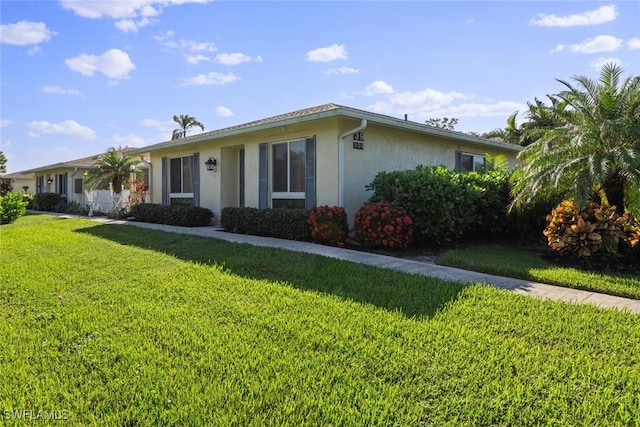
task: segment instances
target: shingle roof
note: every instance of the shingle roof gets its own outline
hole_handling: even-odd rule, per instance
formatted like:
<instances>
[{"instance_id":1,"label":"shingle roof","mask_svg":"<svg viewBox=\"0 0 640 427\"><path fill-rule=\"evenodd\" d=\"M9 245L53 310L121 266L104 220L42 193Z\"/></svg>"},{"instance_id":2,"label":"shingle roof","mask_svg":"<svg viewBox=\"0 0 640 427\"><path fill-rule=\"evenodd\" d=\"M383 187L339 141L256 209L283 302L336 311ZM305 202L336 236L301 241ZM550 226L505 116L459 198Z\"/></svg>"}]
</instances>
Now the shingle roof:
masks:
<instances>
[{"instance_id":1,"label":"shingle roof","mask_svg":"<svg viewBox=\"0 0 640 427\"><path fill-rule=\"evenodd\" d=\"M13 172L15 173L11 173L0 175L0 179L32 179L33 177L32 175L28 173L18 172Z\"/></svg>"},{"instance_id":2,"label":"shingle roof","mask_svg":"<svg viewBox=\"0 0 640 427\"><path fill-rule=\"evenodd\" d=\"M232 135L255 131L272 127L288 125L292 122L306 121L339 115L356 119L366 119L373 122L453 140L462 141L480 145L497 147L512 151L520 151L522 147L507 143L487 139L463 133L436 128L425 124L401 119L381 114L344 106L332 103L320 105L233 126L202 133L179 139L161 142L134 150L132 154L138 154L156 150L189 144Z\"/></svg>"},{"instance_id":3,"label":"shingle roof","mask_svg":"<svg viewBox=\"0 0 640 427\"><path fill-rule=\"evenodd\" d=\"M14 173L15 174L24 174L37 172L54 169L83 167L81 168L89 168L93 167L99 157L104 153L98 154L69 161L52 164L39 167ZM130 147L127 147L116 150L120 153L124 154L132 152L137 149Z\"/></svg>"}]
</instances>

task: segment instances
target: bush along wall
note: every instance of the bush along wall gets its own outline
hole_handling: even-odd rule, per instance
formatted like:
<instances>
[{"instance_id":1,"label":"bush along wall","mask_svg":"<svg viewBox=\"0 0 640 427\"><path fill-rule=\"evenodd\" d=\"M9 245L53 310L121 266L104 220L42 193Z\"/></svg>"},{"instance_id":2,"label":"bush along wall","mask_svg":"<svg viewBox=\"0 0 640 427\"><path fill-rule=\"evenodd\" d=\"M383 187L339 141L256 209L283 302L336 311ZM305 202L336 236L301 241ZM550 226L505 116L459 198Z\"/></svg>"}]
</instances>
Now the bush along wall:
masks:
<instances>
[{"instance_id":1,"label":"bush along wall","mask_svg":"<svg viewBox=\"0 0 640 427\"><path fill-rule=\"evenodd\" d=\"M280 238L284 239L305 241L311 239L311 235L307 220L310 212L302 209L260 209L245 207L228 207L221 210L221 224L227 231L237 233Z\"/></svg>"},{"instance_id":2,"label":"bush along wall","mask_svg":"<svg viewBox=\"0 0 640 427\"><path fill-rule=\"evenodd\" d=\"M47 192L49 193L39 193L34 195L33 200L33 209L41 211L54 211L59 204L66 203L66 198L62 195L55 193Z\"/></svg>"},{"instance_id":3,"label":"bush along wall","mask_svg":"<svg viewBox=\"0 0 640 427\"><path fill-rule=\"evenodd\" d=\"M412 240L413 234L413 221L405 212L402 208L393 206L388 203L382 202L365 204L359 209L355 215L354 224L354 238L366 246L379 247L385 247L395 249L404 249L408 247Z\"/></svg>"},{"instance_id":4,"label":"bush along wall","mask_svg":"<svg viewBox=\"0 0 640 427\"><path fill-rule=\"evenodd\" d=\"M509 201L509 189L508 174L501 171L473 172L453 172L442 166L436 167L419 166L413 170L379 173L366 188L373 193L369 202L384 202L404 208L407 214L412 218L417 240L431 243L442 244L470 236L494 235L501 232L508 223L506 214Z\"/></svg>"},{"instance_id":5,"label":"bush along wall","mask_svg":"<svg viewBox=\"0 0 640 427\"><path fill-rule=\"evenodd\" d=\"M337 206L329 206L326 205L314 207L309 213L307 224L309 225L311 236L314 242L334 246L344 246L349 230L348 225L347 216L344 208Z\"/></svg>"},{"instance_id":6,"label":"bush along wall","mask_svg":"<svg viewBox=\"0 0 640 427\"><path fill-rule=\"evenodd\" d=\"M170 225L190 227L206 226L211 225L213 214L211 210L202 207L186 206L168 206L146 203L141 203L131 207L130 215L137 221Z\"/></svg>"}]
</instances>

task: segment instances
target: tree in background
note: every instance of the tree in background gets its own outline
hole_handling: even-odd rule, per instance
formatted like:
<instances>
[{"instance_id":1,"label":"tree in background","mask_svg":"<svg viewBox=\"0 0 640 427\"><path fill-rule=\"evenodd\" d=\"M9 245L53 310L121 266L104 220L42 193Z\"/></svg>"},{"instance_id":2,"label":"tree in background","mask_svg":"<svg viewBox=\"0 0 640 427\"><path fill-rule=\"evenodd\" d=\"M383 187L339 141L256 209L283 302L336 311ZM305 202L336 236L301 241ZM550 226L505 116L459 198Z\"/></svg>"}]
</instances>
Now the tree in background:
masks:
<instances>
[{"instance_id":1,"label":"tree in background","mask_svg":"<svg viewBox=\"0 0 640 427\"><path fill-rule=\"evenodd\" d=\"M559 192L565 197L574 199L580 208L591 199L602 199L621 213L625 210L625 192L630 192L630 199L636 198L640 188L640 77L630 77L622 81L623 70L617 65L607 64L602 68L599 80L595 81L583 76L574 77L575 84L562 80L556 80L564 86L564 90L550 97L552 105L548 106L537 101L533 108L540 120L528 126L526 131L532 140L518 156L519 163L514 172L513 202L512 207L525 205L552 192Z\"/></svg>"},{"instance_id":2,"label":"tree in background","mask_svg":"<svg viewBox=\"0 0 640 427\"><path fill-rule=\"evenodd\" d=\"M445 117L443 118L431 118L425 122L429 126L437 128L451 131L455 131L455 127L458 123L458 118L449 118Z\"/></svg>"},{"instance_id":3,"label":"tree in background","mask_svg":"<svg viewBox=\"0 0 640 427\"><path fill-rule=\"evenodd\" d=\"M107 187L111 182L113 191L117 194L121 193L123 185L128 183L130 179L132 170L136 165L140 163L140 159L134 156L126 156L111 146L106 153L95 158L96 162L93 169L89 171L85 179L86 184L91 188Z\"/></svg>"},{"instance_id":4,"label":"tree in background","mask_svg":"<svg viewBox=\"0 0 640 427\"><path fill-rule=\"evenodd\" d=\"M179 125L179 128L174 130L172 136L172 140L180 139L186 137L188 130L194 127L199 127L203 132L205 129L204 125L195 118L195 117L187 115L174 115L172 120Z\"/></svg>"},{"instance_id":5,"label":"tree in background","mask_svg":"<svg viewBox=\"0 0 640 427\"><path fill-rule=\"evenodd\" d=\"M7 159L3 152L1 150L0 153L0 173L6 173L6 167Z\"/></svg>"}]
</instances>

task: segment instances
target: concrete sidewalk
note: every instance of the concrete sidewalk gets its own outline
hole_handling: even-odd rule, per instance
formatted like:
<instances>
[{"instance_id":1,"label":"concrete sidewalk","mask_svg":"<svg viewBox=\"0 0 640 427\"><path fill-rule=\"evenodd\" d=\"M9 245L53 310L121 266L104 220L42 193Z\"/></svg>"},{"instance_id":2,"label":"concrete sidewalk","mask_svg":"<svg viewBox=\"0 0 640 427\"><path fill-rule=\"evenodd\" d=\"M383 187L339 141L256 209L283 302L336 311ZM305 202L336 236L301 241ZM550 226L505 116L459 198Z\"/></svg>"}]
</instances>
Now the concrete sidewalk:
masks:
<instances>
[{"instance_id":1,"label":"concrete sidewalk","mask_svg":"<svg viewBox=\"0 0 640 427\"><path fill-rule=\"evenodd\" d=\"M619 297L593 292L562 287L476 272L405 259L365 252L320 245L312 243L240 234L228 233L214 227L183 227L127 221L114 220L100 217L92 219L102 223L119 224L168 232L213 238L235 243L242 243L258 246L279 248L294 251L320 255L353 262L436 278L467 283L484 283L495 287L530 296L576 303L594 304L601 307L622 309L634 313L640 313L640 300Z\"/></svg>"}]
</instances>

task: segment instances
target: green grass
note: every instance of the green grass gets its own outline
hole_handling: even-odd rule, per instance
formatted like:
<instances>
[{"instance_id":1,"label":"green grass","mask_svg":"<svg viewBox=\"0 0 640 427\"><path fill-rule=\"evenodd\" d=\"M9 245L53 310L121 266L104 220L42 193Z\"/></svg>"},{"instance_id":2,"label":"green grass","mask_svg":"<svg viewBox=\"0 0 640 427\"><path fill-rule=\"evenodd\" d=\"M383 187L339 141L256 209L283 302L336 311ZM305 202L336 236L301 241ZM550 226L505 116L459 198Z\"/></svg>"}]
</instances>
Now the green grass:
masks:
<instances>
[{"instance_id":1,"label":"green grass","mask_svg":"<svg viewBox=\"0 0 640 427\"><path fill-rule=\"evenodd\" d=\"M489 244L448 250L437 257L438 264L456 267L481 272L535 281L567 287L582 289L631 298L640 299L640 277L638 276L579 270L575 268L558 266L547 261L537 252L533 250L497 244Z\"/></svg>"},{"instance_id":2,"label":"green grass","mask_svg":"<svg viewBox=\"0 0 640 427\"><path fill-rule=\"evenodd\" d=\"M87 220L31 215L1 228L0 303L0 416L9 421L14 411L61 411L72 425L368 426L463 425L640 425L640 316L623 312L535 299L480 285L469 286L358 265L322 257L115 225L99 225ZM61 422L42 420L37 425L56 425Z\"/></svg>"}]
</instances>

